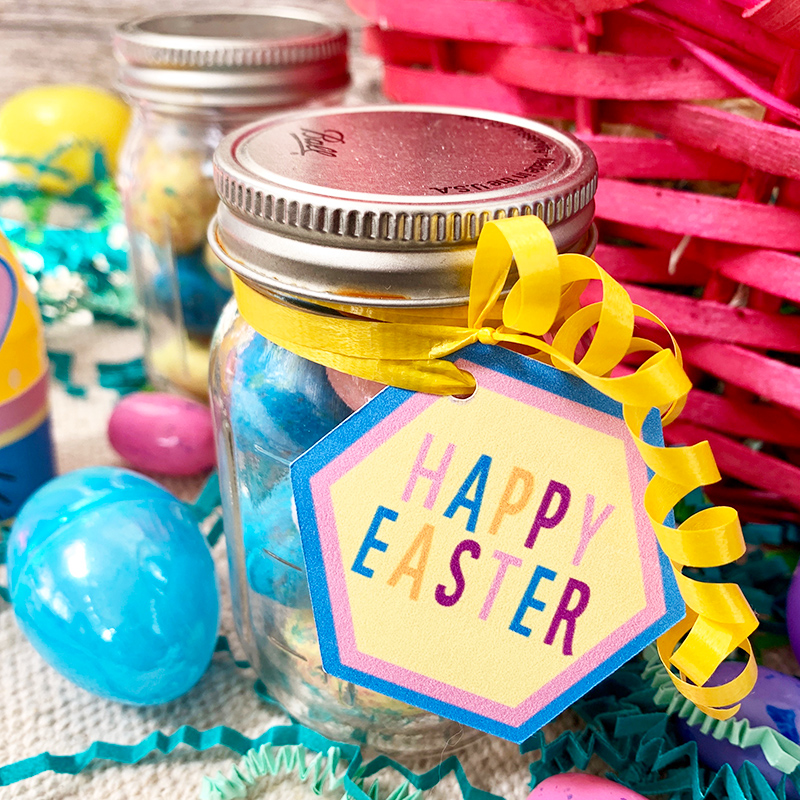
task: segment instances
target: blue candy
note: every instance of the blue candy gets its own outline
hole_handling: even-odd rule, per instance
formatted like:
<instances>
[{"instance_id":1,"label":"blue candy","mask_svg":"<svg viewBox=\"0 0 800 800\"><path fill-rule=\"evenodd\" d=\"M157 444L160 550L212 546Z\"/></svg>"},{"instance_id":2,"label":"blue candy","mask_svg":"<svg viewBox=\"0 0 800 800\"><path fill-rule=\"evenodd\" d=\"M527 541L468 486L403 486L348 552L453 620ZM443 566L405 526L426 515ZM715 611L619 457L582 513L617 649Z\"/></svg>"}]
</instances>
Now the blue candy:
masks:
<instances>
[{"instance_id":1,"label":"blue candy","mask_svg":"<svg viewBox=\"0 0 800 800\"><path fill-rule=\"evenodd\" d=\"M349 415L351 411L336 393L328 381L324 367L304 360L256 334L239 355L232 397L232 420L238 449L276 456L288 462L293 460L307 450Z\"/></svg>"},{"instance_id":2,"label":"blue candy","mask_svg":"<svg viewBox=\"0 0 800 800\"><path fill-rule=\"evenodd\" d=\"M231 419L236 448L236 467L242 488L239 499L248 581L253 591L292 608L310 608L300 535L293 517L289 463L314 444L351 413L328 382L324 367L304 360L255 334L243 347L239 355L232 394Z\"/></svg>"},{"instance_id":3,"label":"blue candy","mask_svg":"<svg viewBox=\"0 0 800 800\"><path fill-rule=\"evenodd\" d=\"M186 329L190 335L200 337L210 337L221 313L231 294L230 290L219 285L206 269L202 259L202 248L189 254L176 257L175 264L181 308ZM155 278L153 286L155 297L159 304L167 313L171 314L174 297L172 278L168 272L162 272Z\"/></svg>"},{"instance_id":4,"label":"blue candy","mask_svg":"<svg viewBox=\"0 0 800 800\"><path fill-rule=\"evenodd\" d=\"M65 677L85 689L103 697L130 704L148 705L166 702L186 693L206 671L215 647L219 615L219 599L213 561L209 549L189 509L163 488L146 478L122 469L98 467L76 471L48 482L29 499L14 522L8 545L9 588L18 624L42 657Z\"/></svg>"},{"instance_id":5,"label":"blue candy","mask_svg":"<svg viewBox=\"0 0 800 800\"><path fill-rule=\"evenodd\" d=\"M296 608L311 608L300 537L292 512L292 489L288 471L284 478L274 485L257 509L244 506L242 510L243 537L247 561L248 580L253 590L285 605Z\"/></svg>"}]
</instances>

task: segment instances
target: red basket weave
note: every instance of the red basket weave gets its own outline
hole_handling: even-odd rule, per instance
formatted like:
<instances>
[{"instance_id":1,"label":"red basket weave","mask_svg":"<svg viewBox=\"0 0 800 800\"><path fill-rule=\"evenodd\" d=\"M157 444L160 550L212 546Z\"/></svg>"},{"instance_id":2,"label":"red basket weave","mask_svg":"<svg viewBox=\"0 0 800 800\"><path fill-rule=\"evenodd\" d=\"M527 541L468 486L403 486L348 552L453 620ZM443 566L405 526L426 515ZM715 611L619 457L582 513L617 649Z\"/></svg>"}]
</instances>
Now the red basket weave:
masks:
<instances>
[{"instance_id":1,"label":"red basket weave","mask_svg":"<svg viewBox=\"0 0 800 800\"><path fill-rule=\"evenodd\" d=\"M716 502L732 503L748 521L800 520L800 251L800 44L800 1L792 0L651 0L639 4L626 0L349 0L352 7L374 25L365 29L365 48L385 60L384 92L399 101L485 108L565 123L596 150L600 169L597 209L601 238L595 258L627 287L633 299L665 320L680 342L694 389L681 419L664 430L668 443L686 444L709 439L725 480L708 491Z\"/></svg>"}]
</instances>

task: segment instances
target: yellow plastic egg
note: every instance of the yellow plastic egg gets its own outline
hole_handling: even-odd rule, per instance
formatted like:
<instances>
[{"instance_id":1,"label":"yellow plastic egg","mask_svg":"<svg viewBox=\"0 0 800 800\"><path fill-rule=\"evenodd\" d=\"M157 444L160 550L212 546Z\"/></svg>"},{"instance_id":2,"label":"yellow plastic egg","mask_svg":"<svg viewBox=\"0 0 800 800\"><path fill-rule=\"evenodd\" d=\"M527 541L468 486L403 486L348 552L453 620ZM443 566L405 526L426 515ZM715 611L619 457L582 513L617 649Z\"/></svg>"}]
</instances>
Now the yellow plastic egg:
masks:
<instances>
[{"instance_id":1,"label":"yellow plastic egg","mask_svg":"<svg viewBox=\"0 0 800 800\"><path fill-rule=\"evenodd\" d=\"M67 193L79 185L91 182L94 176L94 156L99 149L102 153L108 170L112 175L116 167L117 156L129 123L130 112L125 103L110 93L103 90L81 85L54 85L30 88L13 96L0 109L0 157L22 158L41 163L46 160L56 171L38 171L34 166L16 164L21 179L34 181L41 190L56 193Z\"/></svg>"}]
</instances>

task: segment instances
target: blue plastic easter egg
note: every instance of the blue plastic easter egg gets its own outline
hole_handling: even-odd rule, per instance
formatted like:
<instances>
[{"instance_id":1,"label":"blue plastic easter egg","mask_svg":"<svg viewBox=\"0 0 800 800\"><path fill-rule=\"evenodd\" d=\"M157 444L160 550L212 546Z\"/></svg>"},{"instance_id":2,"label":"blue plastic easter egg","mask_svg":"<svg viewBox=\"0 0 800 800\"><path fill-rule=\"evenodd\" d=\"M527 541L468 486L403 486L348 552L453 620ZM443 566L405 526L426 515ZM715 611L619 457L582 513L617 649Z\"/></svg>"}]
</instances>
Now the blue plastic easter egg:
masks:
<instances>
[{"instance_id":1,"label":"blue plastic easter egg","mask_svg":"<svg viewBox=\"0 0 800 800\"><path fill-rule=\"evenodd\" d=\"M751 728L762 727L772 728L795 744L800 744L800 679L759 665L757 681L751 693L742 701L740 710L734 715L736 720L747 719ZM711 733L702 733L700 729L689 725L684 720L678 720L679 732L684 740L697 742L699 759L708 767L717 771L727 763L737 773L745 761L751 762L773 787L777 786L784 774L769 764L761 748L757 746L743 748L725 739L715 739ZM726 661L717 670L708 685L719 685L735 678L742 670L741 664ZM799 794L790 783L786 783L786 796L792 800L797 800Z\"/></svg>"},{"instance_id":2,"label":"blue plastic easter egg","mask_svg":"<svg viewBox=\"0 0 800 800\"><path fill-rule=\"evenodd\" d=\"M79 686L102 697L137 705L159 704L177 698L191 688L205 672L215 648L219 616L219 598L213 561L205 540L188 508L156 483L125 469L99 467L75 471L46 483L25 503L12 528L8 545L9 590L18 623L34 647L51 666Z\"/></svg>"},{"instance_id":3,"label":"blue plastic easter egg","mask_svg":"<svg viewBox=\"0 0 800 800\"><path fill-rule=\"evenodd\" d=\"M230 290L220 285L208 272L203 262L202 249L197 249L191 253L176 257L175 266L182 313L187 332L191 335L201 337L210 337L221 313L231 294ZM170 313L174 295L171 274L162 271L154 280L154 291L157 302Z\"/></svg>"}]
</instances>

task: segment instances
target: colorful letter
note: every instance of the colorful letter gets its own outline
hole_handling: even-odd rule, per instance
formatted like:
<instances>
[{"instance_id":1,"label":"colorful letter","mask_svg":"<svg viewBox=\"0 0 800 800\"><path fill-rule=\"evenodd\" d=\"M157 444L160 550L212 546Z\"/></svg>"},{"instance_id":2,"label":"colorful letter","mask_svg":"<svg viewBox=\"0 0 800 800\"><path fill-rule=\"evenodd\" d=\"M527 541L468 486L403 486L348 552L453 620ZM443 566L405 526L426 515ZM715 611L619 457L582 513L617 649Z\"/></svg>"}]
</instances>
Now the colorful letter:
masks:
<instances>
[{"instance_id":1,"label":"colorful letter","mask_svg":"<svg viewBox=\"0 0 800 800\"><path fill-rule=\"evenodd\" d=\"M520 513L528 503L534 487L534 477L530 471L514 466L488 532L494 536L497 532L502 518L506 515L514 515ZM516 490L517 485L521 483L522 487L519 498L512 502L512 498Z\"/></svg>"},{"instance_id":2,"label":"colorful letter","mask_svg":"<svg viewBox=\"0 0 800 800\"><path fill-rule=\"evenodd\" d=\"M384 553L388 547L388 543L377 539L377 533L381 523L385 519L392 521L396 521L398 517L398 513L381 505L377 509L370 525L367 533L358 552L351 570L368 578L373 576L374 570L365 566L364 562L366 557L371 549L377 550Z\"/></svg>"},{"instance_id":3,"label":"colorful letter","mask_svg":"<svg viewBox=\"0 0 800 800\"><path fill-rule=\"evenodd\" d=\"M452 518L459 507L466 507L470 512L466 527L467 531L475 533L475 531L484 494L489 471L492 461L491 456L481 455L454 498L444 513L445 518ZM474 498L470 499L466 496L473 484L477 484Z\"/></svg>"},{"instance_id":4,"label":"colorful letter","mask_svg":"<svg viewBox=\"0 0 800 800\"><path fill-rule=\"evenodd\" d=\"M606 520L608 519L616 507L608 504L593 523L592 519L594 511L595 499L593 495L587 494L585 509L580 541L572 562L573 566L579 566L589 544L592 539Z\"/></svg>"},{"instance_id":5,"label":"colorful letter","mask_svg":"<svg viewBox=\"0 0 800 800\"><path fill-rule=\"evenodd\" d=\"M525 547L529 549L533 547L539 532L543 528L552 529L562 521L570 504L571 492L567 486L552 479L548 485L525 543ZM553 498L557 493L559 497L558 507L553 515L547 516Z\"/></svg>"},{"instance_id":6,"label":"colorful letter","mask_svg":"<svg viewBox=\"0 0 800 800\"><path fill-rule=\"evenodd\" d=\"M539 565L536 568L529 584L514 616L509 629L522 635L527 637L531 634L531 629L521 624L525 614L529 607L542 612L545 608L545 603L540 600L535 598L535 594L542 579L553 581L557 576L556 572Z\"/></svg>"},{"instance_id":7,"label":"colorful letter","mask_svg":"<svg viewBox=\"0 0 800 800\"><path fill-rule=\"evenodd\" d=\"M423 578L430 552L434 530L432 525L425 523L387 582L392 587L396 586L400 578L405 575L411 577L413 581L409 597L417 601L421 590ZM421 551L417 565L413 567L411 563L417 551Z\"/></svg>"},{"instance_id":8,"label":"colorful letter","mask_svg":"<svg viewBox=\"0 0 800 800\"><path fill-rule=\"evenodd\" d=\"M428 433L425 437L417 456L401 499L406 503L410 500L418 478L422 476L431 480L431 485L423 505L428 509L432 509L442 485L446 473L449 467L456 446L451 443L447 445L443 456L437 469L433 470L425 467L424 464L433 440L433 435Z\"/></svg>"},{"instance_id":9,"label":"colorful letter","mask_svg":"<svg viewBox=\"0 0 800 800\"><path fill-rule=\"evenodd\" d=\"M484 621L488 618L505 577L507 570L509 566L521 567L523 563L522 559L506 553L497 549L493 554L493 558L499 561L497 572L479 614L479 618Z\"/></svg>"},{"instance_id":10,"label":"colorful letter","mask_svg":"<svg viewBox=\"0 0 800 800\"><path fill-rule=\"evenodd\" d=\"M572 649L576 620L587 608L590 597L590 589L588 585L570 577L560 600L559 604L543 643L553 645L561 621L566 622L566 628L562 652L566 655L573 655ZM574 609L569 609L569 604L575 591L579 593L579 599Z\"/></svg>"},{"instance_id":11,"label":"colorful letter","mask_svg":"<svg viewBox=\"0 0 800 800\"><path fill-rule=\"evenodd\" d=\"M477 560L480 556L481 552L481 548L479 543L473 540L468 539L459 543L456 547L451 558L450 565L450 569L456 584L456 589L452 595L447 594L446 587L442 584L437 585L435 592L435 598L438 604L447 607L455 605L460 599L463 594L465 587L465 581L461 567L460 562L461 555L465 552L469 552L472 558Z\"/></svg>"}]
</instances>

